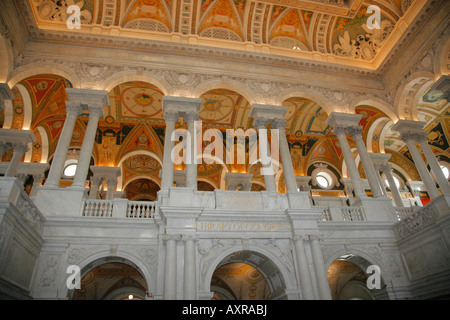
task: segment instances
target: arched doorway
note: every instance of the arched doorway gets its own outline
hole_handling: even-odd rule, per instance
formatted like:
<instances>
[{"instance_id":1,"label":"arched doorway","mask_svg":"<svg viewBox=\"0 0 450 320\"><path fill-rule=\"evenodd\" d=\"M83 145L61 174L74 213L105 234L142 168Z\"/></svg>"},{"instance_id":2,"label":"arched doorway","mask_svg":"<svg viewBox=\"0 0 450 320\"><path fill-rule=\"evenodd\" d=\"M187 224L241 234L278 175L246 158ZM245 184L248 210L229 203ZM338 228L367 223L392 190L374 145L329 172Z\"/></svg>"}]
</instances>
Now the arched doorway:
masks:
<instances>
[{"instance_id":1,"label":"arched doorway","mask_svg":"<svg viewBox=\"0 0 450 320\"><path fill-rule=\"evenodd\" d=\"M351 254L347 254L340 257L333 261L328 269L327 275L333 300L371 300L388 299L388 295L386 290L386 286L380 274L379 289L375 288L369 288L367 281L369 277L373 272L371 271L368 273L369 268L372 264L364 258Z\"/></svg>"},{"instance_id":2,"label":"arched doorway","mask_svg":"<svg viewBox=\"0 0 450 320\"><path fill-rule=\"evenodd\" d=\"M223 259L216 268L211 279L211 292L214 292L212 300L278 300L287 299L285 288L285 283L280 271L276 265L264 255L254 251L244 250L232 253Z\"/></svg>"},{"instance_id":3,"label":"arched doorway","mask_svg":"<svg viewBox=\"0 0 450 320\"><path fill-rule=\"evenodd\" d=\"M81 270L81 287L72 291L70 295L73 300L144 300L148 290L146 281L138 267L133 263L128 260L116 257L106 257L93 261Z\"/></svg>"}]
</instances>

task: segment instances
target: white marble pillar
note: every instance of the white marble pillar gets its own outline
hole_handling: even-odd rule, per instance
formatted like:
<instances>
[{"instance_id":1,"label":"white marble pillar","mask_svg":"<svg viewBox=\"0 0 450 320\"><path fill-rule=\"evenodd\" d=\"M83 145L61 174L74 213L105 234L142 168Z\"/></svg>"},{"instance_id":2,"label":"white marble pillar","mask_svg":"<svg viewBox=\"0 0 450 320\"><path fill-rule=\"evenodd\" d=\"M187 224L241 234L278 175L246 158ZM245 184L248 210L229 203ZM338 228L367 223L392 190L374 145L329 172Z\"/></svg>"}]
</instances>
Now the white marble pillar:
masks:
<instances>
[{"instance_id":1,"label":"white marble pillar","mask_svg":"<svg viewBox=\"0 0 450 320\"><path fill-rule=\"evenodd\" d=\"M103 105L97 105L95 106L89 106L89 118L82 145L80 153L78 160L76 172L72 186L73 187L84 188L85 186L88 173L97 131L99 119L103 116Z\"/></svg>"},{"instance_id":2,"label":"white marble pillar","mask_svg":"<svg viewBox=\"0 0 450 320\"><path fill-rule=\"evenodd\" d=\"M362 126L351 126L346 129L347 132L354 140L359 153L364 170L366 175L374 198L383 197L384 195L381 188L377 174L374 168L373 163L371 160L365 144L362 137Z\"/></svg>"},{"instance_id":3,"label":"white marble pillar","mask_svg":"<svg viewBox=\"0 0 450 320\"><path fill-rule=\"evenodd\" d=\"M306 300L314 300L315 298L309 266L304 242L305 241L303 236L294 236L294 244L296 252L296 256L300 281L300 285L302 294L302 298Z\"/></svg>"},{"instance_id":4,"label":"white marble pillar","mask_svg":"<svg viewBox=\"0 0 450 320\"><path fill-rule=\"evenodd\" d=\"M440 195L435 183L430 173L427 168L425 163L421 155L416 146L415 142L417 139L421 139L420 134L416 133L403 133L401 136L405 142L412 157L415 165L431 199L438 197Z\"/></svg>"},{"instance_id":5,"label":"white marble pillar","mask_svg":"<svg viewBox=\"0 0 450 320\"><path fill-rule=\"evenodd\" d=\"M173 186L174 180L174 163L172 158L171 153L174 147L174 142L171 138L172 134L175 130L175 126L178 118L178 113L165 111L164 113L164 117L166 125L165 132L164 144L163 165L161 177L161 188L168 188Z\"/></svg>"},{"instance_id":6,"label":"white marble pillar","mask_svg":"<svg viewBox=\"0 0 450 320\"><path fill-rule=\"evenodd\" d=\"M33 183L32 188L30 192L29 197L31 198L36 196L39 188L42 184L42 183L45 178L45 174L43 173L36 173L32 175L33 179Z\"/></svg>"},{"instance_id":7,"label":"white marble pillar","mask_svg":"<svg viewBox=\"0 0 450 320\"><path fill-rule=\"evenodd\" d=\"M98 193L100 186L103 181L103 178L101 177L97 177L96 178L95 173L93 177L91 177L91 183L89 195L88 199L97 199L98 197Z\"/></svg>"},{"instance_id":8,"label":"white marble pillar","mask_svg":"<svg viewBox=\"0 0 450 320\"><path fill-rule=\"evenodd\" d=\"M442 193L448 195L450 194L450 185L444 174L438 161L437 160L435 155L428 144L427 139L426 133L424 133L423 136L419 136L418 142L435 177L437 182L438 183Z\"/></svg>"},{"instance_id":9,"label":"white marble pillar","mask_svg":"<svg viewBox=\"0 0 450 320\"><path fill-rule=\"evenodd\" d=\"M59 186L67 154L71 141L76 120L81 113L82 113L82 109L80 105L72 102L67 102L66 107L67 113L63 128L60 135L49 172L45 186Z\"/></svg>"},{"instance_id":10,"label":"white marble pillar","mask_svg":"<svg viewBox=\"0 0 450 320\"><path fill-rule=\"evenodd\" d=\"M316 273L316 279L318 287L319 296L321 300L331 300L332 298L326 271L323 259L323 257L319 242L319 236L315 235L310 235L310 240L312 257L314 265L315 275Z\"/></svg>"},{"instance_id":11,"label":"white marble pillar","mask_svg":"<svg viewBox=\"0 0 450 320\"><path fill-rule=\"evenodd\" d=\"M267 130L268 120L263 119L259 118L255 118L253 125L258 131L258 136L260 140L259 143L260 158L263 163L262 173L263 174L265 170L264 176L265 186L266 191L276 193L277 191L275 178L274 174L269 174L271 171L271 168L273 173L273 165L272 161L268 161L264 161L263 154L261 153L266 152L267 159L271 158L271 152L269 143L267 135ZM261 145L266 145L267 147L265 151L264 148L261 148ZM265 164L264 162L269 162Z\"/></svg>"},{"instance_id":12,"label":"white marble pillar","mask_svg":"<svg viewBox=\"0 0 450 320\"><path fill-rule=\"evenodd\" d=\"M197 291L196 286L197 286L196 273L196 259L195 240L193 236L189 235L183 236L184 244L184 273L183 296L184 300L195 300Z\"/></svg>"},{"instance_id":13,"label":"white marble pillar","mask_svg":"<svg viewBox=\"0 0 450 320\"><path fill-rule=\"evenodd\" d=\"M165 241L165 256L164 279L164 289L163 296L165 300L175 300L177 292L177 264L176 241L178 240L178 236L170 235L165 235L163 240Z\"/></svg>"},{"instance_id":14,"label":"white marble pillar","mask_svg":"<svg viewBox=\"0 0 450 320\"><path fill-rule=\"evenodd\" d=\"M194 143L195 139L196 132L195 127L195 123L198 119L198 112L194 111L190 111L185 114L185 120L187 124L189 133L191 138L191 143L186 147L190 147L190 159L185 158L187 162L186 167L186 186L195 190L197 190L197 160L196 162L197 155L196 144Z\"/></svg>"},{"instance_id":15,"label":"white marble pillar","mask_svg":"<svg viewBox=\"0 0 450 320\"><path fill-rule=\"evenodd\" d=\"M6 171L5 174L6 177L15 177L17 173L18 167L24 154L29 150L29 148L27 144L17 143L13 145L13 155Z\"/></svg>"},{"instance_id":16,"label":"white marble pillar","mask_svg":"<svg viewBox=\"0 0 450 320\"><path fill-rule=\"evenodd\" d=\"M339 141L341 149L343 153L344 160L347 166L348 173L352 183L354 193L357 198L364 197L366 196L361 178L354 158L352 153L346 136L346 132L345 127L334 127L332 131L337 137Z\"/></svg>"},{"instance_id":17,"label":"white marble pillar","mask_svg":"<svg viewBox=\"0 0 450 320\"><path fill-rule=\"evenodd\" d=\"M116 189L117 183L117 178L108 178L106 182L107 184L107 190L106 199L108 200L112 200L114 197L115 187Z\"/></svg>"},{"instance_id":18,"label":"white marble pillar","mask_svg":"<svg viewBox=\"0 0 450 320\"><path fill-rule=\"evenodd\" d=\"M393 197L396 205L398 207L404 207L403 200L402 200L400 192L397 186L396 186L394 178L392 174L392 165L388 163L380 165L382 166L379 167L386 177L387 180Z\"/></svg>"},{"instance_id":19,"label":"white marble pillar","mask_svg":"<svg viewBox=\"0 0 450 320\"><path fill-rule=\"evenodd\" d=\"M281 162L282 162L285 181L286 187L288 193L298 193L298 190L296 178L290 152L285 129L286 123L286 119L278 119L274 121L274 128L278 129L279 137L279 143Z\"/></svg>"}]
</instances>

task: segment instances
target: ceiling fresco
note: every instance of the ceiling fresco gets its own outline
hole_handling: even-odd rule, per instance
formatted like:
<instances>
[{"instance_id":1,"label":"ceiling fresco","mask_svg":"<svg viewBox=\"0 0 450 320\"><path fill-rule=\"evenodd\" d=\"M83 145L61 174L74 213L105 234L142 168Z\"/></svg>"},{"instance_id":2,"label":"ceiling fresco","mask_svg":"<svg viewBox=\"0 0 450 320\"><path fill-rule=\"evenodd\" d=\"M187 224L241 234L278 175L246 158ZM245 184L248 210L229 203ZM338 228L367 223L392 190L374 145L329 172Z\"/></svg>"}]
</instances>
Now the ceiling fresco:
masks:
<instances>
[{"instance_id":1,"label":"ceiling fresco","mask_svg":"<svg viewBox=\"0 0 450 320\"><path fill-rule=\"evenodd\" d=\"M162 107L163 93L156 86L143 82L125 82L110 90L110 106L104 106L104 115L99 122L93 154L96 165L107 166L120 166L122 170L122 184L129 197L138 198L149 191L152 195L159 188L165 129ZM65 88L72 85L61 77L43 74L22 80L11 90L14 94L10 118L2 110L3 127L22 129L28 126L35 133L36 141L29 156L30 162L49 162L54 153L65 118ZM306 175L310 166L316 162L326 163L341 172L343 159L338 140L325 122L328 115L321 106L313 101L300 97L293 97L283 101L283 106L287 107L286 117L286 131L293 164L296 175ZM384 113L372 106L360 106L355 109L356 114L361 114L360 124L363 128L363 137L370 151L391 153L391 161L403 169L412 180L420 180L406 146L397 135L389 130L393 123ZM226 129L247 129L252 127L252 120L249 116L251 105L242 95L230 90L217 88L206 92L201 96L202 100L199 118L203 123L203 129L215 128L220 130L225 137ZM419 119L426 122L425 130L428 134L428 141L437 156L447 160L450 153L449 141L450 133L450 104L442 91L433 88L420 100L417 111ZM224 187L224 172L245 172L254 173L252 190L264 190L264 180L260 173L260 164L251 166L236 164L223 165L215 163L209 164L204 162L198 165L199 190L211 190ZM80 149L89 118L87 114L83 114L77 120L72 138L71 147ZM25 110L31 110L31 118L28 125L25 119ZM284 188L282 175L279 181L279 189L282 193ZM187 127L181 117L177 127ZM350 147L355 148L354 142L348 136ZM13 155L7 153L3 157L4 161ZM185 166L179 166L176 170L183 170ZM203 146L210 144L206 141Z\"/></svg>"},{"instance_id":2,"label":"ceiling fresco","mask_svg":"<svg viewBox=\"0 0 450 320\"><path fill-rule=\"evenodd\" d=\"M136 38L155 39L162 40L161 35L174 34L200 37L206 45L216 46L222 40L235 42L261 44L284 50L290 55L289 51L318 52L360 60L372 61L399 20L405 13L411 2L398 0L385 1L377 0L365 1L361 0L329 1L325 2L321 0L296 1L266 0L257 1L249 0L195 0L188 2L169 0L115 0L111 1L101 0L28 0L38 27L51 30L61 30L68 19L67 8L74 4L80 7L81 21L82 27L80 32L98 32L98 28L106 30L112 27L128 31L123 35ZM368 18L373 14L366 9L371 5L380 7L381 24L379 29L372 29L367 26ZM278 50L276 54L285 54Z\"/></svg>"}]
</instances>

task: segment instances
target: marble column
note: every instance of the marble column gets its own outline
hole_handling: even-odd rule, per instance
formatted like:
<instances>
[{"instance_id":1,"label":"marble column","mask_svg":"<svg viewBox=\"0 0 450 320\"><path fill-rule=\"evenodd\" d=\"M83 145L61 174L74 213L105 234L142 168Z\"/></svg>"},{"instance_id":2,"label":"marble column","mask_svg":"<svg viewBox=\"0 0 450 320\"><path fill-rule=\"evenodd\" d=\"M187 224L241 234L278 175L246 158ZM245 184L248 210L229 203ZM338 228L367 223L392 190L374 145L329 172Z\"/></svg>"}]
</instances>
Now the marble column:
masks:
<instances>
[{"instance_id":1,"label":"marble column","mask_svg":"<svg viewBox=\"0 0 450 320\"><path fill-rule=\"evenodd\" d=\"M260 159L263 165L262 171L263 177L264 175L265 187L266 191L273 192L277 192L275 178L274 174L270 174L272 168L273 173L273 164L271 158L271 152L267 135L267 129L268 121L264 119L259 118L255 118L253 125L258 130L259 144ZM268 147L266 148L261 148L262 144ZM263 151L267 154L264 156Z\"/></svg>"},{"instance_id":2,"label":"marble column","mask_svg":"<svg viewBox=\"0 0 450 320\"><path fill-rule=\"evenodd\" d=\"M103 181L103 178L101 177L96 177L95 174L92 178L91 176L91 183L89 195L88 199L97 199L98 197L98 193L100 186Z\"/></svg>"},{"instance_id":3,"label":"marble column","mask_svg":"<svg viewBox=\"0 0 450 320\"><path fill-rule=\"evenodd\" d=\"M81 105L71 102L66 102L66 109L67 113L63 128L60 135L49 172L45 186L59 186L68 150L70 146L71 141L76 120L82 112Z\"/></svg>"},{"instance_id":4,"label":"marble column","mask_svg":"<svg viewBox=\"0 0 450 320\"><path fill-rule=\"evenodd\" d=\"M174 178L174 163L172 159L171 153L174 147L174 142L171 138L172 134L175 130L175 126L178 118L178 113L165 111L164 113L164 117L166 125L165 132L164 144L163 165L161 177L161 188L168 188L173 186Z\"/></svg>"},{"instance_id":5,"label":"marble column","mask_svg":"<svg viewBox=\"0 0 450 320\"><path fill-rule=\"evenodd\" d=\"M106 182L107 182L107 192L106 199L108 200L112 200L114 197L115 187L116 189L117 183L117 178L108 178Z\"/></svg>"},{"instance_id":6,"label":"marble column","mask_svg":"<svg viewBox=\"0 0 450 320\"><path fill-rule=\"evenodd\" d=\"M95 106L89 106L89 119L87 127L85 133L79 157L76 172L72 186L73 187L84 188L85 186L88 173L97 131L99 119L103 116L103 105L99 105Z\"/></svg>"},{"instance_id":7,"label":"marble column","mask_svg":"<svg viewBox=\"0 0 450 320\"><path fill-rule=\"evenodd\" d=\"M294 236L294 244L296 252L296 257L299 270L300 285L302 294L302 298L308 300L314 300L315 298L309 266L304 242L305 241L303 236Z\"/></svg>"},{"instance_id":8,"label":"marble column","mask_svg":"<svg viewBox=\"0 0 450 320\"><path fill-rule=\"evenodd\" d=\"M319 236L315 235L310 235L310 240L312 257L314 265L315 275L316 273L316 279L318 287L319 296L321 300L331 300L331 293L325 268L323 257L319 242Z\"/></svg>"},{"instance_id":9,"label":"marble column","mask_svg":"<svg viewBox=\"0 0 450 320\"><path fill-rule=\"evenodd\" d=\"M426 123L421 121L405 120L400 120L392 126L391 130L399 132L401 139L405 142L412 157L415 165L431 199L435 198L440 195L435 183L430 173L427 168L425 163L416 145L416 141L424 140L424 134L423 129Z\"/></svg>"},{"instance_id":10,"label":"marble column","mask_svg":"<svg viewBox=\"0 0 450 320\"><path fill-rule=\"evenodd\" d=\"M195 300L197 291L196 288L197 284L196 275L196 259L195 244L195 240L193 236L187 236L183 236L184 244L184 275L183 296L184 300Z\"/></svg>"},{"instance_id":11,"label":"marble column","mask_svg":"<svg viewBox=\"0 0 450 320\"><path fill-rule=\"evenodd\" d=\"M425 163L415 143L416 140L422 139L421 133L404 133L400 136L405 142L412 157L415 165L431 199L438 197L440 195L435 183L430 173L427 168Z\"/></svg>"},{"instance_id":12,"label":"marble column","mask_svg":"<svg viewBox=\"0 0 450 320\"><path fill-rule=\"evenodd\" d=\"M345 162L347 166L348 173L352 183L354 193L357 198L364 197L366 196L361 178L354 158L347 139L345 127L334 127L332 131L338 138Z\"/></svg>"},{"instance_id":13,"label":"marble column","mask_svg":"<svg viewBox=\"0 0 450 320\"><path fill-rule=\"evenodd\" d=\"M383 197L384 195L380 186L378 177L371 160L365 144L362 137L362 126L353 126L347 128L347 132L354 140L359 153L364 170L371 188L372 194L374 198Z\"/></svg>"},{"instance_id":14,"label":"marble column","mask_svg":"<svg viewBox=\"0 0 450 320\"><path fill-rule=\"evenodd\" d=\"M27 144L17 143L18 144L13 144L13 155L6 171L5 174L6 177L15 177L17 173L18 167L24 154L29 150L29 148Z\"/></svg>"},{"instance_id":15,"label":"marble column","mask_svg":"<svg viewBox=\"0 0 450 320\"><path fill-rule=\"evenodd\" d=\"M186 158L187 163L186 166L186 186L195 190L197 190L197 153L195 141L196 130L195 127L195 123L198 119L198 112L194 111L190 111L185 114L185 120L187 124L189 133L191 138L190 145L186 146L191 149L189 154L190 159Z\"/></svg>"},{"instance_id":16,"label":"marble column","mask_svg":"<svg viewBox=\"0 0 450 320\"><path fill-rule=\"evenodd\" d=\"M177 279L177 264L176 241L178 240L178 236L169 235L165 235L164 239L165 241L165 257L164 280L164 291L163 296L165 300L175 300L177 291L176 289Z\"/></svg>"},{"instance_id":17,"label":"marble column","mask_svg":"<svg viewBox=\"0 0 450 320\"><path fill-rule=\"evenodd\" d=\"M392 174L392 165L388 163L380 165L382 166L379 167L386 177L387 180L393 197L396 205L398 207L404 207L404 205L399 190L396 185L395 182L394 178Z\"/></svg>"},{"instance_id":18,"label":"marble column","mask_svg":"<svg viewBox=\"0 0 450 320\"><path fill-rule=\"evenodd\" d=\"M3 110L5 107L5 100L12 100L14 99L14 95L11 90L8 84L6 83L0 83L0 110Z\"/></svg>"},{"instance_id":19,"label":"marble column","mask_svg":"<svg viewBox=\"0 0 450 320\"><path fill-rule=\"evenodd\" d=\"M286 187L288 193L298 193L298 188L295 174L291 156L285 130L286 123L286 119L278 119L274 121L274 128L278 129L279 137L279 143L281 162L282 162L285 181Z\"/></svg>"},{"instance_id":20,"label":"marble column","mask_svg":"<svg viewBox=\"0 0 450 320\"><path fill-rule=\"evenodd\" d=\"M45 178L45 174L43 173L36 173L32 175L33 179L33 183L32 188L29 195L30 198L36 196L39 188L42 184L42 183Z\"/></svg>"},{"instance_id":21,"label":"marble column","mask_svg":"<svg viewBox=\"0 0 450 320\"><path fill-rule=\"evenodd\" d=\"M444 174L438 161L437 160L435 155L428 144L427 139L426 133L423 133L423 135L418 137L417 141L421 147L422 150L430 167L443 194L450 195L450 185Z\"/></svg>"}]
</instances>

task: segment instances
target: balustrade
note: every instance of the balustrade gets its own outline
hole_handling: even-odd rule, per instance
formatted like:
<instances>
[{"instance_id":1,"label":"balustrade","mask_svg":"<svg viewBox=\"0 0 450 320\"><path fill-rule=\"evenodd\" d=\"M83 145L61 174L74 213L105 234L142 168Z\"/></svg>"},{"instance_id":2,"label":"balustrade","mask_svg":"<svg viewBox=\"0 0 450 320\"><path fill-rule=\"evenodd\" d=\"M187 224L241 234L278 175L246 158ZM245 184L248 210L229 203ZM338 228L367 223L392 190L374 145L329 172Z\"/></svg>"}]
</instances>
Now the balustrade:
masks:
<instances>
[{"instance_id":1,"label":"balustrade","mask_svg":"<svg viewBox=\"0 0 450 320\"><path fill-rule=\"evenodd\" d=\"M154 219L157 206L156 208L156 202L131 201L127 201L126 206L123 206L123 212L120 212L120 214L114 214L115 210L114 209L114 200L105 200L91 199L87 199L83 201L81 212L82 210L81 215L85 217L99 217L110 218L108 217L116 218L120 217L133 218Z\"/></svg>"}]
</instances>

